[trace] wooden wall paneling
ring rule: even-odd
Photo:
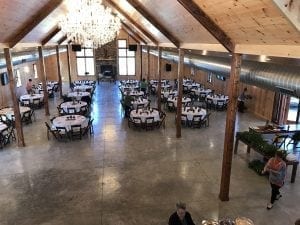
[[[157,52],[158,52],[157,61],[157,66],[158,80],[157,97],[158,110],[161,111],[161,57],[162,51],[160,47],[158,47]]]
[[[69,86],[71,88],[72,79],[71,76],[71,55],[70,57],[71,53],[71,48],[69,44],[67,46],[67,60],[68,70]]]
[[[50,115],[49,110],[48,97],[48,93],[46,81],[47,81],[46,78],[47,77],[45,67],[44,57],[43,53],[43,49],[40,45],[38,48],[39,58],[40,67],[40,72],[39,77],[42,83],[44,98],[45,115],[48,116]]]
[[[56,48],[56,52],[57,66],[58,79],[59,89],[58,89],[60,94],[60,98],[62,98],[62,78],[61,74],[60,59],[59,47],[57,44]]]
[[[10,91],[13,103],[13,108],[15,119],[15,126],[17,133],[17,142],[19,147],[24,147],[25,145],[24,137],[23,134],[23,130],[22,126],[20,110],[19,105],[19,101],[16,95],[15,90],[15,83],[13,67],[11,53],[9,48],[5,48],[4,51],[5,58],[6,62],[7,72],[8,72],[9,80]]]

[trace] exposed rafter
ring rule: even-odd
[[[139,43],[139,44],[143,41],[139,40],[138,39],[134,34],[133,34],[131,30],[129,30],[124,26],[122,26],[122,30],[123,28],[129,35],[131,37],[137,42],[135,43]]]
[[[136,32],[128,25],[122,21],[122,25],[134,35],[144,44],[147,44],[147,41],[144,39]]]
[[[64,35],[63,37],[59,39],[57,43],[59,44],[57,45],[61,45],[66,39],[67,41],[67,35]]]
[[[61,4],[63,0],[49,0],[47,4],[40,9],[31,19],[30,21],[25,22],[19,30],[11,36],[8,41],[9,43],[9,47],[12,48],[20,41],[29,33],[42,21],[52,12]]]
[[[43,44],[41,45],[44,45],[48,43],[57,33],[61,31],[61,28],[57,26],[58,27],[56,27],[43,39],[41,43]]]
[[[134,20],[123,10],[115,3],[111,0],[105,0],[109,5],[117,11],[123,16],[135,27],[144,35],[156,45],[158,45],[158,43],[156,39],[148,32]]]
[[[141,4],[136,0],[127,0],[128,3],[133,7],[144,17],[154,26],[178,48],[180,47],[180,43],[178,39],[174,36],[162,25],[160,23],[157,19],[150,14],[149,13],[142,4]]]
[[[230,37],[210,18],[207,15],[193,0],[176,0],[200,23],[203,27],[204,27],[230,52],[234,52],[234,44]]]

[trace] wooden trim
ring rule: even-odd
[[[154,26],[178,48],[179,48],[180,44],[179,40],[166,29],[156,18],[149,13],[143,5],[136,0],[127,0],[128,3],[133,7],[145,18]]]
[[[147,79],[149,85],[150,79],[150,48],[151,47],[147,46]]]
[[[132,33],[132,31],[127,29],[126,27],[122,26],[122,29],[126,30],[124,31],[128,33],[128,35],[136,41],[136,43],[140,44],[142,41],[138,39],[135,35],[135,34]]]
[[[62,98],[62,80],[61,73],[60,62],[60,58],[59,47],[57,44],[56,48],[56,52],[57,64],[58,76],[59,90],[60,94],[60,98]]]
[[[241,55],[234,53],[232,57],[231,66],[231,70],[228,89],[229,95],[229,101],[227,109],[226,118],[225,136],[224,143],[224,147],[222,167],[222,173],[221,180],[219,197],[221,201],[228,201],[229,199],[230,178],[231,174],[232,158],[233,155],[235,126],[236,114],[238,95],[238,89],[240,80],[241,62]]]
[[[181,122],[182,106],[183,88],[183,82],[184,64],[184,51],[183,49],[179,49],[179,53],[178,72],[178,87],[177,106],[177,111],[176,116],[177,114],[176,121],[176,137],[179,138],[181,137]]]
[[[39,24],[50,14],[61,4],[63,0],[49,0],[47,4],[42,7],[31,19],[30,21],[24,23],[21,28],[8,39],[9,45],[11,49],[29,33]]]
[[[64,35],[63,37],[59,39],[57,43],[59,44],[57,45],[61,45],[66,39],[67,41],[67,35]]]
[[[56,27],[42,40],[41,44],[44,45],[48,43],[57,33],[61,31],[61,28],[57,26],[58,27]]]
[[[147,44],[147,41],[143,38],[135,31],[127,24],[122,21],[121,23],[123,24],[121,25],[127,29],[127,31],[132,32],[130,33],[136,37],[136,38],[140,40],[141,43],[146,44]]]
[[[45,65],[43,51],[42,45],[38,47],[39,60],[40,68],[39,79],[41,80],[43,89],[44,97],[44,103],[45,111],[45,115],[48,116],[50,115],[49,111],[48,96],[48,92],[46,82],[46,76]]]
[[[105,0],[109,5],[117,11],[123,16],[135,27],[145,36],[156,45],[158,44],[157,40],[148,32],[134,20],[123,10],[116,4],[113,1],[109,0]]]
[[[213,21],[193,0],[177,0],[196,20],[220,42],[229,52],[233,52],[234,50],[234,44],[231,38]]]
[[[157,98],[158,110],[161,111],[161,56],[162,52],[160,47],[158,45],[158,49],[157,64],[158,82],[157,94]]]
[[[71,49],[69,43],[67,46],[66,44],[67,50],[67,62],[68,72],[69,84],[70,89],[72,85],[71,72],[71,62],[70,53]]]
[[[13,107],[15,118],[15,126],[17,134],[17,139],[18,147],[25,147],[25,143],[24,138],[22,126],[21,117],[19,105],[19,102],[16,96],[16,91],[14,75],[13,70],[13,66],[12,61],[11,52],[9,48],[5,48],[4,51],[5,58],[6,62],[7,72],[8,72],[10,88],[10,92],[12,97],[13,103]]]

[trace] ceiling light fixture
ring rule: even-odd
[[[70,40],[75,44],[80,44],[86,47],[100,47],[105,44],[113,40],[118,34],[121,27],[121,23],[119,18],[111,14],[111,9],[102,5],[102,0],[78,0],[74,5],[73,3],[69,11],[65,17],[59,22],[62,32],[66,34],[69,40]]]

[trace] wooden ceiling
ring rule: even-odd
[[[300,32],[279,9],[273,0],[156,0],[103,0],[104,4],[112,8],[123,21],[123,28],[138,40],[142,44],[156,46],[192,49],[225,52],[232,46],[232,51],[247,54],[279,56],[285,57],[300,58]],[[63,40],[64,34],[58,29],[58,21],[67,11],[70,4],[74,4],[74,0],[0,0],[1,4],[0,11],[0,47],[15,47],[45,45],[55,45]],[[194,5],[190,10],[183,4]],[[205,13],[203,17],[199,12]]]

